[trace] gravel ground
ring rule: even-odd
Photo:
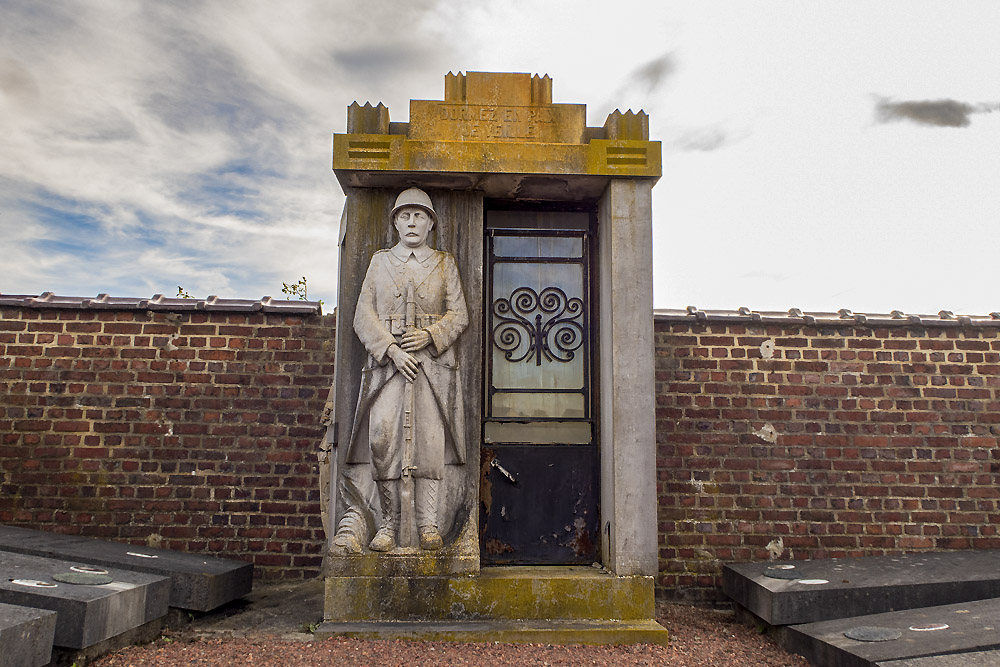
[[[619,646],[558,646],[538,644],[499,644],[340,639],[313,641],[302,618],[312,618],[316,614],[314,589],[301,586],[255,592],[253,600],[198,620],[182,630],[172,630],[150,644],[126,648],[91,663],[95,667],[155,667],[255,665],[281,667],[344,665],[429,665],[658,665],[682,667],[809,667],[804,659],[786,652],[752,628],[738,624],[733,614],[664,603],[658,606],[657,618],[672,634],[669,648],[649,645]]]

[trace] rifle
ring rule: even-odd
[[[404,389],[404,435],[401,477],[399,543],[401,547],[415,546],[415,504],[413,471],[417,469],[414,463],[414,437],[415,398],[413,382],[404,377],[406,383]],[[414,284],[411,277],[406,289],[404,332],[412,332],[416,327],[416,305]]]

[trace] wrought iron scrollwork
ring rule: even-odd
[[[543,359],[549,361],[568,362],[574,359],[575,352],[584,342],[583,312],[584,304],[581,298],[569,296],[558,287],[546,287],[539,293],[528,287],[519,287],[512,292],[509,298],[496,298],[491,307],[495,319],[492,334],[493,344],[504,353],[504,358],[513,363],[534,359],[536,365],[541,365]]]

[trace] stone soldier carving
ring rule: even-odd
[[[413,536],[408,533],[414,515],[421,549],[431,550],[443,547],[438,527],[438,488],[446,464],[465,464],[464,416],[454,344],[468,324],[468,312],[454,256],[428,247],[426,238],[438,220],[431,201],[424,191],[412,187],[399,195],[390,215],[400,239],[394,247],[374,253],[361,288],[353,328],[368,352],[346,458],[348,463],[371,463],[382,514],[381,523],[369,546],[373,551],[386,552],[398,545],[411,546]]]

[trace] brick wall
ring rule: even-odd
[[[708,603],[721,601],[720,573],[723,562],[756,559],[842,557],[928,549],[1000,548],[1000,478],[1000,339],[997,326],[943,322],[939,325],[805,324],[793,317],[769,323],[702,320],[681,314],[656,320],[656,377],[660,571],[657,591],[663,598]],[[254,561],[259,577],[299,578],[317,574],[322,548],[316,453],[324,428],[318,423],[333,373],[334,317],[289,312],[151,311],[145,308],[99,309],[0,306],[0,522]]]
[[[316,451],[325,429],[318,423],[332,378],[333,317],[282,312],[153,312],[144,309],[96,310],[86,308],[0,307],[0,522],[247,560],[263,578],[312,576],[319,570],[323,533],[320,520]]]
[[[656,323],[656,375],[660,572],[657,591],[667,598],[707,602],[720,601],[720,569],[723,562],[773,558],[792,559],[859,556],[932,549],[1000,548],[998,499],[1000,492],[1000,342],[996,326],[957,326],[953,319],[938,326],[807,326],[800,324],[694,323],[674,320]]]

